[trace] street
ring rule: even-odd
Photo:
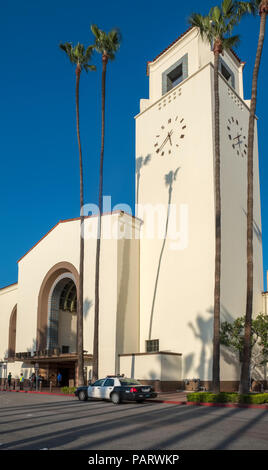
[[[0,392],[0,449],[19,450],[39,449],[102,450],[162,450],[243,449],[248,450],[252,449],[268,450],[268,410],[258,409],[209,408],[205,407],[171,405],[158,403],[150,403],[138,404],[124,403],[118,406],[108,402],[95,401],[79,402],[77,398],[70,397],[8,392]]]

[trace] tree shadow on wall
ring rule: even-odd
[[[196,321],[196,326],[193,325],[193,323],[189,323],[189,326],[193,332],[196,338],[200,340],[202,344],[202,347],[200,355],[199,364],[196,370],[200,377],[204,377],[205,366],[208,361],[208,370],[212,370],[213,357],[211,356],[208,360],[207,356],[206,347],[211,344],[213,344],[213,315],[214,311],[212,306],[206,311],[212,315],[208,320],[204,320],[204,318],[199,315]],[[225,363],[235,368],[235,370],[239,377],[240,366],[238,358],[236,354],[228,348],[221,345],[221,355]],[[194,360],[194,353],[184,356],[184,375],[186,375],[192,367]],[[221,321],[233,322],[234,317],[227,308],[223,305],[221,305]]]
[[[240,364],[238,354],[229,348],[221,344],[220,347],[220,353],[222,358],[226,364],[235,368],[235,375],[240,378]],[[221,304],[221,323],[225,321],[232,324],[235,319],[235,316],[231,314],[231,313],[225,306]],[[213,310],[211,310],[211,313],[213,313]]]
[[[139,200],[139,194],[140,182],[141,172],[142,168],[148,164],[150,162],[151,158],[151,154],[149,154],[145,157],[143,157],[141,156],[136,159],[136,173],[137,177],[136,196],[136,203],[138,206]]]
[[[127,306],[130,293],[129,291],[131,288],[131,283],[129,282],[130,274],[131,245],[134,241],[127,239],[121,239],[121,250],[122,248],[121,257],[122,261],[119,276],[119,290],[117,304],[116,332],[116,346],[117,356],[115,360],[115,370],[118,371],[120,367],[118,354],[122,353],[127,348],[125,331],[126,333],[126,318]],[[136,331],[133,331],[134,336]]]
[[[149,329],[148,339],[151,340],[154,311],[155,307],[155,303],[158,286],[160,272],[162,260],[163,255],[166,243],[170,213],[170,206],[172,198],[173,186],[174,182],[176,181],[178,172],[180,168],[178,168],[174,171],[171,170],[168,174],[166,174],[164,178],[165,184],[168,189],[168,198],[167,213],[164,237],[160,253],[156,277],[153,297],[151,311]]]
[[[89,312],[93,305],[93,301],[88,299],[89,298],[86,298],[83,305],[83,315],[84,319],[86,319],[89,313]]]
[[[199,360],[199,364],[196,369],[198,376],[201,380],[207,375],[205,370],[212,371],[212,363],[213,359],[211,353],[209,358],[207,352],[207,347],[211,346],[213,339],[212,335],[213,329],[213,315],[207,319],[205,319],[199,314],[196,320],[196,326],[192,322],[188,323],[189,328],[191,329],[196,339],[198,339],[201,343],[201,351]],[[188,371],[193,362],[193,354],[189,358]],[[206,312],[211,313],[210,308]]]
[[[259,242],[263,241],[262,240],[262,232],[260,228],[256,222],[254,218],[253,220],[253,230],[256,237]],[[247,219],[247,212],[243,207],[243,212]]]
[[[189,378],[188,375],[189,371],[192,369],[194,358],[194,353],[191,353],[185,356],[184,355],[183,362],[183,371],[184,377],[182,378]]]

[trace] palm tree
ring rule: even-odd
[[[268,12],[268,0],[254,0],[250,2],[239,2],[242,9],[254,14],[259,11],[260,19],[260,28],[255,63],[253,72],[251,98],[248,131],[248,164],[247,203],[247,292],[246,311],[245,330],[243,356],[239,389],[240,393],[248,393],[250,386],[250,372],[251,350],[252,317],[253,301],[253,171],[255,118],[257,98],[257,85],[263,46],[265,37],[266,19]]]
[[[214,322],[213,345],[213,390],[216,394],[220,389],[220,299],[221,277],[221,195],[220,172],[220,111],[219,88],[219,66],[220,56],[223,52],[235,46],[239,40],[238,36],[231,36],[233,29],[239,18],[237,10],[237,4],[232,0],[224,0],[219,8],[218,6],[212,8],[207,16],[203,16],[195,13],[190,17],[190,24],[199,28],[202,39],[206,40],[212,45],[214,54],[214,126],[215,168],[214,174],[215,194],[215,273],[214,296]]]
[[[79,278],[77,310],[77,349],[78,361],[77,365],[78,369],[78,386],[84,385],[84,376],[83,371],[84,367],[83,352],[83,293],[84,271],[84,212],[83,214],[84,196],[83,168],[79,121],[79,88],[81,71],[85,70],[86,72],[96,70],[95,66],[89,64],[93,50],[93,46],[89,46],[86,50],[83,45],[78,43],[74,48],[71,43],[67,42],[63,44],[60,44],[60,48],[67,54],[72,64],[76,65],[76,124],[78,144],[79,154],[80,180],[80,255]]]
[[[101,218],[103,207],[102,199],[103,197],[103,172],[104,150],[105,120],[105,103],[106,81],[106,72],[108,61],[115,59],[115,54],[118,50],[120,45],[120,33],[116,28],[107,33],[100,29],[99,29],[97,25],[91,25],[91,30],[95,38],[95,42],[94,47],[96,51],[102,55],[102,118],[101,141],[100,164],[99,193],[99,197],[98,206],[99,210],[97,236],[96,256],[95,275],[95,307],[94,330],[93,359],[93,381],[98,380],[99,346],[99,283],[100,261],[101,235]]]

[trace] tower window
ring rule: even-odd
[[[181,82],[183,77],[183,73],[182,64],[181,64],[173,70],[167,75],[168,85],[170,88],[170,89],[174,87]]]
[[[227,66],[223,60],[221,58],[220,65],[220,71],[223,76],[234,89],[235,87],[235,81],[234,74],[231,69]]]
[[[188,77],[188,54],[185,54],[182,58],[166,70],[162,75],[162,96],[180,83]]]
[[[146,352],[158,352],[159,350],[159,339],[155,339],[157,340],[147,340],[146,343]]]

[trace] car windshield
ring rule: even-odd
[[[105,379],[101,379],[92,384],[92,386],[102,386],[104,383]]]
[[[128,378],[123,378],[125,379],[120,379],[120,384],[123,386],[136,385],[140,385],[142,384],[138,381],[134,379]]]

